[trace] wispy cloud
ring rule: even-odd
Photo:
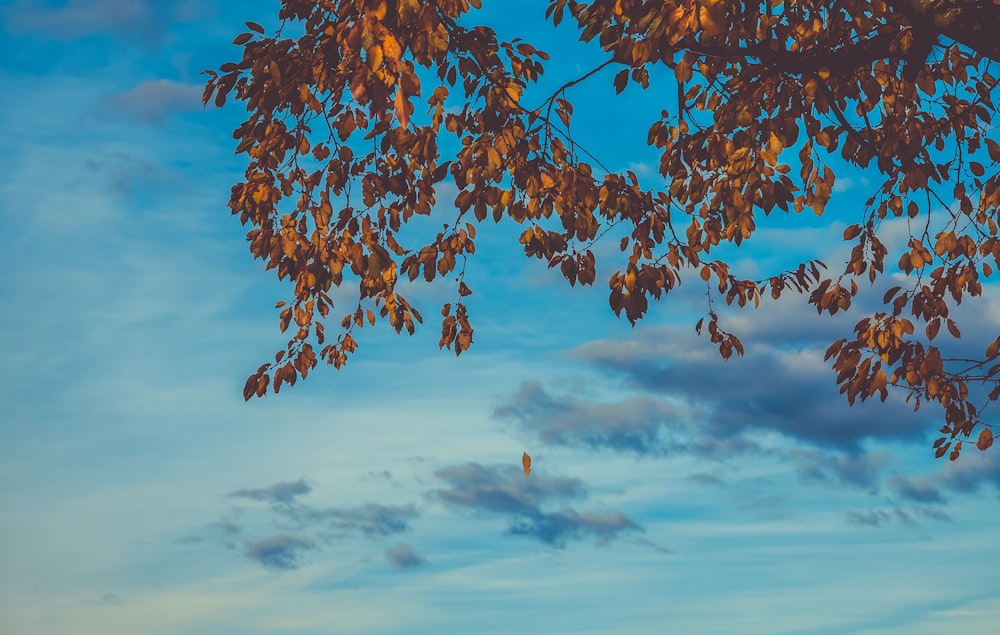
[[[537,511],[521,514],[513,519],[507,532],[512,535],[532,537],[552,547],[563,548],[568,540],[594,537],[598,544],[605,544],[627,533],[642,532],[642,527],[620,512],[578,512],[568,507],[561,511],[548,513]]]
[[[799,475],[806,480],[834,482],[843,485],[865,489],[873,493],[878,492],[881,484],[881,473],[889,461],[889,456],[883,453],[861,452],[831,452],[808,449],[794,449],[789,451],[789,458],[797,464]]]
[[[567,506],[558,511],[542,511],[542,504],[548,501],[586,498],[586,489],[579,479],[547,476],[535,473],[527,480],[515,466],[501,465],[488,466],[475,463],[437,470],[436,475],[451,486],[447,489],[437,490],[432,494],[439,500],[449,505],[472,510],[479,513],[506,517],[509,523],[506,534],[530,537],[552,547],[563,548],[568,541],[592,537],[600,544],[605,544],[625,534],[644,531],[641,526],[620,512],[579,512]]]
[[[447,504],[495,513],[522,513],[537,510],[543,502],[554,499],[559,500],[581,498],[585,496],[585,488],[581,479],[549,476],[534,473],[528,480],[515,466],[501,465],[483,465],[476,462],[462,465],[439,469],[435,475],[449,484],[449,488],[434,492],[435,497]]]
[[[414,505],[387,505],[368,503],[357,507],[345,509],[330,508],[324,509],[316,509],[298,506],[287,509],[287,516],[308,527],[314,527],[321,530],[325,536],[340,537],[359,534],[370,538],[383,537],[405,532],[410,529],[409,521],[420,515]]]
[[[892,478],[892,484],[898,495],[907,500],[922,503],[945,503],[945,496],[941,489],[933,483],[931,477],[921,477],[909,478],[899,476]]]
[[[229,493],[230,497],[244,498],[272,503],[290,504],[299,496],[307,495],[313,489],[302,479],[295,481],[278,483],[265,488],[239,490]]]
[[[644,395],[613,403],[594,403],[567,396],[552,395],[537,381],[525,381],[514,394],[495,410],[494,414],[497,418],[516,420],[526,430],[534,434],[545,444],[634,451],[641,454],[663,452],[661,430],[677,424],[681,417],[688,418],[688,413],[664,401]]]
[[[160,124],[170,115],[195,110],[201,107],[201,99],[202,87],[167,79],[157,79],[145,81],[128,90],[112,95],[102,103],[103,108],[109,116],[124,117],[151,125]]]
[[[410,529],[409,522],[421,515],[414,505],[387,505],[371,503],[346,508],[328,507],[316,507],[303,503],[298,499],[312,492],[312,488],[303,478],[295,481],[280,482],[263,488],[240,489],[229,493],[229,497],[268,504],[264,523],[285,530],[279,534],[264,538],[247,537],[243,542],[245,556],[269,568],[286,570],[298,568],[302,564],[301,553],[307,550],[321,550],[322,545],[359,536],[371,539],[376,539],[403,533]],[[234,547],[233,538],[258,533],[247,519],[249,510],[237,507],[230,516],[217,523],[227,546]],[[258,512],[257,516],[258,526],[261,519]]]

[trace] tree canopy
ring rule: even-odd
[[[251,253],[294,288],[290,302],[278,302],[280,330],[291,334],[286,347],[249,377],[243,393],[248,400],[305,377],[321,360],[340,368],[357,347],[357,330],[384,320],[397,332],[413,332],[423,316],[397,288],[397,279],[454,279],[454,301],[443,305],[440,345],[460,354],[473,343],[473,329],[464,300],[472,291],[464,278],[482,226],[508,219],[522,225],[523,252],[558,269],[570,284],[596,282],[595,243],[610,235],[619,240],[621,258],[609,264],[609,306],[633,324],[688,277],[708,283],[715,297],[742,308],[797,292],[822,314],[847,311],[863,286],[900,271],[907,282],[887,289],[880,309],[859,319],[852,336],[832,343],[825,355],[850,403],[900,390],[916,409],[930,401],[944,409],[936,455],[957,458],[969,438],[985,451],[994,437],[982,410],[1000,397],[1000,337],[976,346],[980,356],[950,357],[939,331],[960,338],[954,306],[983,292],[982,281],[1000,268],[1000,146],[995,139],[995,63],[1000,60],[1000,2],[965,0],[662,0],[552,0],[538,9],[552,25],[574,29],[605,56],[600,64],[554,90],[535,95],[549,55],[521,38],[503,42],[491,28],[475,22],[480,0],[282,0],[275,34],[252,21],[233,43],[243,47],[243,58],[210,72],[203,99],[221,107],[230,96],[246,104],[247,119],[233,134],[247,161],[245,179],[232,187],[229,207],[247,227]],[[746,244],[771,213],[825,212],[834,193],[833,159],[867,171],[879,184],[862,209],[842,210],[849,261],[829,267],[817,257],[766,277],[747,277],[719,256],[722,247]],[[651,188],[630,171],[611,170],[578,143],[571,130],[574,86],[604,77],[612,68],[615,91],[654,84],[676,95],[648,125],[647,144],[659,154],[659,176]],[[705,332],[724,358],[744,353],[740,338],[724,329],[710,299],[696,330]],[[893,218],[910,218],[906,246],[891,254],[883,225]],[[445,228],[427,240],[403,231],[416,216],[440,216]],[[331,291],[349,281],[358,287],[356,302],[335,307]],[[447,181],[455,199],[438,199]]]

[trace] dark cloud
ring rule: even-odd
[[[605,544],[623,534],[644,531],[640,526],[623,514],[616,512],[607,513],[587,512],[578,513],[570,507],[558,512],[548,513],[537,511],[522,514],[513,519],[507,531],[510,535],[526,536],[534,538],[552,547],[563,548],[569,539],[581,539],[592,535],[599,544]]]
[[[798,472],[803,479],[813,481],[831,481],[844,485],[868,490],[873,493],[878,492],[881,481],[881,472],[888,463],[889,456],[885,454],[858,452],[843,452],[833,453],[815,450],[794,449],[788,452],[788,457],[798,465]]]
[[[435,495],[439,500],[452,505],[490,512],[507,513],[528,513],[539,508],[542,502],[554,499],[561,500],[584,497],[585,493],[583,481],[573,478],[551,477],[535,474],[526,479],[520,467],[512,465],[500,465],[486,466],[475,462],[441,469],[435,473],[437,477],[449,483],[450,488],[436,491]]]
[[[537,381],[525,382],[496,408],[494,414],[535,432],[541,442],[553,445],[571,445],[629,451],[645,455],[687,454],[720,462],[747,455],[766,456],[790,465],[801,479],[878,493],[893,456],[866,450],[870,440],[890,441],[901,439],[924,443],[928,422],[926,415],[915,415],[909,406],[892,397],[888,403],[871,401],[851,407],[837,390],[833,376],[823,360],[823,351],[815,347],[783,348],[765,341],[748,349],[746,357],[723,361],[712,347],[672,328],[647,328],[622,341],[603,340],[584,345],[573,353],[638,393],[614,403],[598,403],[570,395],[553,394]],[[957,490],[960,482],[972,489],[992,472],[979,470],[971,480],[965,472],[953,471],[948,478]],[[935,502],[932,490],[920,492],[898,481],[895,485],[905,499],[922,503]],[[802,331],[797,337],[815,337],[814,331]],[[718,484],[702,477],[700,482]]]
[[[982,453],[969,444],[957,461],[942,461],[941,467],[934,473],[916,477],[894,477],[891,482],[896,493],[904,499],[919,503],[946,504],[948,494],[976,494],[985,489],[992,490],[994,494],[1000,492],[1000,457],[994,448]]]
[[[685,329],[667,326],[641,327],[625,338],[593,341],[578,347],[570,354],[600,372],[611,390],[627,389],[632,393],[611,403],[555,392],[536,381],[525,382],[496,408],[494,415],[535,433],[541,443],[629,451],[644,455],[685,454],[724,462],[745,455],[766,456],[790,465],[805,480],[879,493],[893,460],[890,454],[869,451],[873,441],[926,443],[926,433],[939,425],[935,412],[925,409],[917,413],[894,392],[884,404],[876,399],[851,406],[840,392],[824,354],[831,341],[850,334],[857,316],[818,317],[806,307],[785,304],[751,315],[737,315],[728,326],[740,331],[746,345],[746,356],[722,360],[714,346]],[[942,503],[946,491],[974,491],[986,485],[1000,485],[1000,466],[990,464],[972,469],[951,468],[933,484],[894,480],[892,487],[901,498],[917,503]]]
[[[915,517],[919,517],[934,520],[940,522],[952,522],[951,517],[939,509],[922,506],[917,506],[904,509],[896,505],[887,509],[853,510],[846,513],[845,518],[850,524],[879,527],[893,523],[909,526],[913,526],[917,524]]]
[[[424,565],[428,562],[415,551],[411,545],[404,543],[397,543],[399,544],[385,550],[385,555],[390,565],[399,569],[407,569],[419,567]]]
[[[315,509],[302,506],[296,506],[285,510],[286,515],[304,525],[320,528],[327,534],[331,534],[339,537],[359,533],[370,538],[387,536],[407,531],[410,527],[408,521],[420,515],[413,505],[398,506],[375,504],[369,503],[358,507],[347,509],[328,508],[324,509]]]
[[[635,544],[645,547],[647,547],[666,555],[675,555],[676,552],[661,545],[642,537],[634,537],[629,541]],[[642,531],[641,527],[638,531]]]
[[[946,463],[936,480],[949,490],[962,493],[975,493],[988,486],[995,491],[1000,491],[1000,450],[993,448],[985,452],[980,452],[968,443],[957,461]]]
[[[643,454],[662,451],[661,430],[689,416],[664,401],[642,395],[614,403],[597,403],[580,400],[570,396],[552,396],[536,381],[522,382],[519,390],[493,412],[496,417],[516,420],[526,429],[536,434],[541,441],[550,445],[580,446],[593,448],[604,447],[619,450],[631,450]]]
[[[295,481],[278,483],[266,488],[237,490],[229,493],[229,497],[238,497],[276,504],[290,504],[298,497],[310,493],[313,489],[302,479]]]
[[[951,516],[939,509],[924,507],[918,507],[913,510],[916,515],[942,522],[952,522]]]
[[[908,513],[898,508],[894,508],[888,511],[880,509],[872,510],[854,510],[848,511],[845,515],[847,521],[852,524],[874,527],[879,527],[891,522],[897,522],[904,525],[911,525],[915,524],[913,518]]]
[[[247,543],[245,550],[246,557],[259,563],[266,568],[280,570],[290,570],[297,569],[301,564],[301,552],[316,548],[312,542],[302,538],[284,534],[280,534],[260,540]]]
[[[834,377],[823,359],[824,350],[833,337],[813,346],[785,349],[777,343],[759,342],[748,346],[745,357],[722,361],[711,345],[676,327],[646,328],[629,342],[605,340],[592,342],[577,349],[575,355],[603,371],[623,377],[630,386],[638,387],[651,394],[689,403],[699,415],[700,438],[717,442],[736,438],[742,445],[751,444],[752,430],[772,430],[815,445],[857,452],[864,439],[918,439],[928,428],[926,420],[915,415],[909,406],[894,398],[885,403],[870,400],[850,407],[835,385]]]
[[[562,549],[569,540],[593,537],[600,544],[605,544],[627,533],[642,532],[642,527],[620,512],[579,512],[569,506],[555,512],[543,511],[542,506],[545,502],[584,498],[587,490],[579,479],[555,477],[534,473],[527,480],[520,469],[513,465],[498,465],[486,466],[475,462],[438,470],[435,475],[449,484],[451,488],[434,491],[433,496],[444,503],[485,514],[506,517],[509,523],[506,534],[530,537],[550,546]]]
[[[202,87],[166,79],[158,79],[144,82],[127,91],[119,93],[105,100],[104,106],[108,113],[117,117],[123,117],[149,124],[159,124],[169,115],[201,108],[201,99]]]
[[[940,426],[940,411],[932,407],[915,412],[901,392],[891,392],[886,402],[872,399],[850,405],[836,383],[836,377],[823,355],[831,342],[851,336],[858,317],[880,310],[884,288],[904,281],[890,274],[882,288],[864,288],[850,313],[819,317],[802,296],[763,305],[759,310],[742,312],[723,309],[723,326],[741,336],[747,354],[724,361],[710,342],[686,327],[641,325],[625,337],[593,341],[571,350],[571,357],[584,362],[603,375],[589,384],[629,393],[612,403],[573,394],[558,394],[536,381],[525,382],[495,409],[495,415],[535,433],[541,443],[630,451],[645,455],[685,454],[724,462],[743,455],[761,455],[790,464],[802,479],[879,492],[894,457],[869,450],[890,443],[927,444],[927,434]],[[969,447],[960,461],[927,480],[893,479],[891,488],[902,500],[924,504],[942,504],[950,493],[1000,490],[1000,462],[995,451],[980,455]],[[995,295],[954,308],[951,314],[961,325],[963,338],[956,340],[944,335],[934,342],[950,355],[967,359],[982,355],[982,344],[993,340],[1000,325],[1000,311],[983,311],[983,302],[996,304]],[[683,290],[674,300],[684,310],[693,296]],[[881,516],[854,517],[854,522],[872,522]]]
[[[513,421],[536,434],[542,443],[625,450],[652,455],[682,453],[724,461],[743,454],[775,454],[775,444],[766,445],[761,432],[775,431],[787,438],[841,454],[840,465],[803,466],[803,477],[812,469],[817,477],[859,486],[873,485],[882,466],[862,457],[866,440],[923,440],[933,415],[916,413],[894,393],[885,404],[875,399],[850,406],[837,387],[833,373],[822,357],[830,342],[851,332],[845,318],[827,319],[788,303],[752,317],[734,316],[747,347],[746,356],[722,361],[714,345],[683,327],[641,327],[629,338],[593,341],[576,348],[572,354],[634,393],[613,403],[591,402],[572,395],[554,395],[537,381],[525,382],[495,409],[495,416]]]
[[[735,504],[743,513],[755,521],[762,522],[789,519],[793,517],[791,506],[792,497],[787,492],[771,493],[749,489],[745,489],[738,493]]]
[[[269,503],[278,520],[291,523],[300,528],[319,529],[338,536],[358,533],[370,537],[386,536],[409,530],[408,520],[415,518],[420,514],[413,505],[397,506],[371,503],[352,508],[319,508],[303,504],[297,499],[313,490],[302,478],[296,481],[278,483],[265,488],[239,490],[229,493],[230,497],[243,498]]]
[[[83,164],[88,173],[87,177],[92,184],[106,187],[116,195],[124,197],[134,196],[141,192],[148,192],[165,186],[169,183],[171,187],[176,187],[176,176],[152,162],[134,153],[116,150],[91,155],[85,158]]]
[[[945,503],[945,498],[943,492],[936,486],[931,481],[928,477],[912,478],[896,477],[892,479],[892,484],[898,495],[907,500],[922,503],[934,503],[941,504]]]
[[[723,485],[724,483],[722,479],[712,474],[702,472],[693,474],[688,478],[694,482],[703,485],[710,485],[714,486]]]
[[[671,402],[689,404],[702,427],[711,432],[704,438],[756,438],[746,431],[772,430],[812,445],[859,453],[867,440],[924,442],[924,436],[939,427],[942,412],[932,407],[915,412],[901,391],[891,392],[885,404],[874,398],[850,407],[836,383],[836,377],[823,355],[833,341],[854,336],[854,325],[860,317],[885,309],[881,301],[886,287],[907,282],[902,275],[889,275],[876,286],[863,286],[850,312],[834,316],[818,315],[803,296],[789,296],[777,302],[764,302],[757,311],[720,310],[723,327],[739,335],[745,346],[747,354],[724,361],[707,338],[696,336],[688,326],[641,326],[629,338],[595,341],[576,348],[574,356],[649,396],[671,398]],[[960,359],[978,358],[1000,329],[1000,312],[991,309],[998,301],[997,289],[984,289],[983,298],[950,307],[950,314],[960,326],[963,338],[955,339],[946,334],[934,340],[944,357]],[[970,383],[970,394],[975,397],[988,388]],[[689,303],[695,291],[686,289],[678,300]],[[905,223],[899,228],[905,235]]]
[[[233,521],[224,519],[214,524],[221,530],[224,535],[231,536],[240,533],[240,527]]]
[[[688,439],[678,438],[670,444],[669,451],[675,453],[684,453],[708,459],[723,461],[728,460],[734,457],[749,454],[772,454],[773,451],[750,438],[746,432],[738,435],[727,436],[714,434],[712,430],[698,428],[696,424],[688,427]]]
[[[5,11],[9,31],[21,33],[34,32],[55,40],[69,40],[93,34],[110,33],[121,36],[130,41],[157,42],[161,37],[168,24],[176,22],[190,22],[212,15],[211,1],[197,0],[180,0],[169,2],[157,0],[72,0],[52,6],[54,2],[41,0],[19,0]]]
[[[323,544],[356,536],[376,539],[401,533],[410,529],[409,521],[421,515],[414,505],[386,505],[370,503],[350,508],[319,508],[302,503],[299,498],[311,492],[313,488],[303,479],[277,483],[267,487],[237,490],[229,493],[230,497],[268,503],[267,508],[235,508],[229,516],[216,524],[222,532],[225,546],[233,549],[242,544],[247,557],[271,569],[286,570],[298,568],[301,564],[300,553],[308,549],[320,550]],[[284,533],[260,540],[250,537],[236,543],[236,536],[251,534],[241,523],[241,515],[263,513],[269,514],[268,523]]]

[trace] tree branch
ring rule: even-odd
[[[782,49],[775,49],[764,46],[754,46],[738,47],[705,45],[682,40],[676,45],[675,50],[689,50],[697,54],[728,59],[738,59],[755,58],[760,60],[762,64],[785,73],[798,74],[810,74],[826,68],[833,76],[846,75],[861,67],[870,65],[873,61],[896,55],[890,48],[896,37],[896,33],[884,32],[865,40],[854,43],[850,46],[832,50],[809,50],[802,52],[793,52]]]
[[[986,0],[889,0],[888,4],[907,18],[915,28],[929,29],[933,40],[942,35],[973,50],[983,56],[1000,62],[1000,38],[997,33],[1000,22],[1000,4]]]

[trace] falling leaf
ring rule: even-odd
[[[531,458],[525,451],[522,456],[522,463],[524,472],[526,479],[530,475],[531,471]]]

